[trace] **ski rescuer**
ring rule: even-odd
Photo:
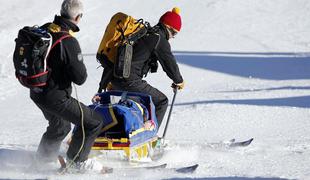
[[[102,117],[87,106],[71,96],[72,90],[72,83],[79,85],[83,84],[87,77],[86,67],[85,67],[79,43],[75,37],[73,37],[73,32],[78,32],[80,28],[76,25],[81,21],[83,10],[83,6],[80,0],[64,0],[61,7],[60,16],[56,15],[53,23],[48,23],[42,26],[48,28],[54,39],[58,40],[60,35],[70,34],[70,37],[63,39],[59,44],[55,46],[50,53],[50,59],[48,62],[48,67],[51,68],[51,74],[46,86],[43,87],[41,92],[30,91],[30,97],[43,113],[48,122],[48,126],[40,141],[37,152],[36,158],[37,166],[41,166],[39,164],[57,160],[58,153],[61,143],[71,130],[71,123],[75,124],[77,129],[73,135],[66,156],[66,164],[70,163],[70,167],[79,170],[85,167],[86,162],[92,146],[97,136],[100,132],[104,125]]]
[[[160,91],[149,84],[143,79],[149,71],[152,72],[157,72],[158,60],[167,75],[173,82],[172,86],[173,88],[182,89],[184,88],[184,82],[175,58],[171,51],[169,40],[175,37],[180,30],[182,25],[181,20],[180,12],[179,8],[173,8],[172,10],[165,13],[161,16],[157,25],[151,28],[157,32],[147,34],[137,41],[133,46],[133,50],[130,74],[128,78],[118,78],[114,76],[106,77],[103,76],[110,76],[105,72],[110,70],[105,68],[98,92],[102,92],[102,89],[138,92],[151,95],[155,107],[159,127],[163,119],[168,105],[168,97]],[[100,97],[95,95],[92,101],[99,101]],[[97,54],[97,59],[104,58],[101,54]]]

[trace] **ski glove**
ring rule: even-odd
[[[101,98],[99,95],[99,93],[98,93],[94,95],[91,101],[92,101],[93,104],[98,103],[100,102]]]
[[[178,84],[174,83],[170,86],[173,88],[177,88],[178,90],[182,90],[184,88],[185,84],[184,80],[182,83],[176,83]]]
[[[110,81],[107,85],[106,90],[108,91],[112,90],[113,86],[111,82]]]

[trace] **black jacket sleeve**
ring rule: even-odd
[[[80,46],[78,42],[74,37],[71,37],[64,40],[63,41],[63,45],[64,53],[66,64],[66,73],[72,82],[78,85],[82,85],[86,80],[87,76],[87,73],[86,68],[83,62],[83,57],[82,55]]]
[[[173,80],[174,83],[182,83],[183,81],[183,79],[181,75],[175,58],[171,51],[171,47],[168,41],[164,36],[164,35],[160,33],[160,38],[157,47],[155,47],[155,53],[163,69],[166,73],[169,78]]]

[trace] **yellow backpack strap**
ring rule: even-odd
[[[52,23],[48,26],[48,30],[53,33],[63,32],[61,30],[61,27],[58,25],[54,23]],[[74,36],[75,34],[75,32],[70,29],[68,32],[71,36]]]
[[[52,23],[48,26],[48,30],[51,32],[56,33],[61,31],[61,27],[58,25],[54,23]]]
[[[70,29],[68,33],[72,36],[74,37],[76,33]]]

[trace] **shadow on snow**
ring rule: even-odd
[[[223,52],[198,52],[176,51],[174,53],[179,63],[185,64],[191,66],[202,69],[210,70],[242,77],[250,77],[271,80],[289,80],[310,79],[310,53],[245,53]],[[222,100],[200,101],[179,103],[175,104],[178,106],[187,105],[214,103],[250,105],[273,106],[285,106],[305,108],[310,108],[310,96],[299,96],[297,97],[278,98],[260,99],[248,99]],[[250,92],[270,90],[310,90],[310,86],[286,86],[282,87],[257,89],[249,89],[229,91],[218,91],[221,92]]]
[[[256,177],[252,178],[244,177],[211,177],[213,178],[209,177],[211,178],[195,178],[195,180],[286,180],[288,179],[278,178],[272,178]],[[166,180],[191,180],[191,178],[172,178],[170,179],[163,179]]]
[[[211,100],[190,102],[178,103],[174,104],[177,106],[193,105],[206,104],[213,104],[217,103],[222,104],[229,104],[246,105],[250,105],[269,106],[287,106],[291,107],[308,108],[310,107],[310,96],[300,96],[296,97],[279,98],[265,99],[252,99],[228,100]]]
[[[224,93],[222,92],[231,93],[250,92],[254,92],[265,91],[282,90],[310,90],[310,86],[286,86],[282,87],[278,87],[270,88],[252,89],[244,89],[228,91],[215,91],[217,92]]]
[[[271,80],[282,80],[305,79],[310,79],[310,53],[243,53],[221,52],[197,52],[175,51],[174,53],[179,63],[180,63],[195,67],[214,71],[238,76],[245,77],[250,77]]]

